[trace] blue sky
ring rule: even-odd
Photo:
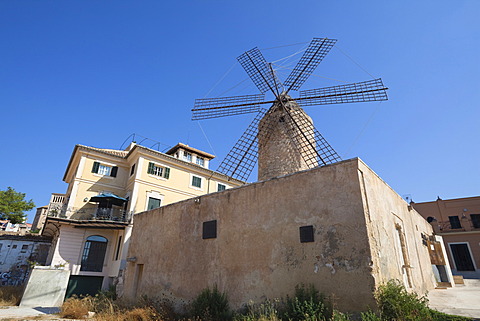
[[[410,194],[415,202],[423,201],[479,195],[480,159],[479,139],[480,65],[478,61],[480,50],[480,1],[271,1],[267,0],[247,1],[87,1],[14,1],[0,0],[0,89],[1,127],[0,190],[10,186],[26,194],[39,206],[46,205],[52,192],[64,193],[67,187],[62,178],[75,144],[118,149],[130,134],[136,133],[160,142],[166,147],[182,142],[218,155],[214,170],[250,122],[252,115],[206,120],[199,123],[189,120],[195,98],[248,94],[256,94],[257,90],[235,59],[238,55],[256,46],[260,47],[268,61],[276,61],[300,50],[314,37],[338,38],[337,44],[301,89],[308,89],[340,84],[337,80],[355,82],[380,77],[389,88],[389,102],[308,107],[306,111],[313,119],[317,128],[344,159],[359,156],[401,195]],[[283,80],[289,73],[279,73]]]

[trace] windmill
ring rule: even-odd
[[[192,121],[251,113],[256,113],[255,118],[219,166],[218,171],[231,177],[246,181],[258,160],[258,179],[262,180],[341,161],[340,157],[313,125],[311,118],[304,111],[302,107],[320,105],[387,100],[386,88],[380,78],[361,82],[301,91],[298,98],[293,98],[289,95],[290,91],[298,91],[338,40],[325,38],[314,38],[293,70],[282,85],[271,64],[266,61],[260,50],[256,47],[240,55],[237,59],[259,90],[261,94],[213,98],[197,99],[192,110]],[[274,100],[265,101],[265,94],[268,90],[274,94]],[[263,105],[272,105],[268,109]]]

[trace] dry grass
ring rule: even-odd
[[[61,307],[60,316],[63,318],[76,319],[80,319],[85,318],[88,314],[88,312],[92,310],[92,303],[89,297],[81,299],[73,297],[66,300]]]
[[[23,287],[19,286],[1,286],[0,289],[0,306],[15,306],[19,304],[20,302],[23,291]]]

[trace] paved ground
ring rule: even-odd
[[[48,319],[49,314],[59,313],[59,308],[49,308],[35,307],[37,308],[21,307],[16,306],[14,307],[0,307],[0,320],[11,319],[21,319],[31,317],[37,317],[42,316],[48,317],[43,319]],[[58,318],[58,316],[52,316],[52,318]]]
[[[475,318],[480,320],[480,279],[464,279],[465,285],[458,285],[454,288],[442,289],[438,289],[431,291],[428,295],[430,302],[430,307],[442,312],[449,314],[457,315]]]

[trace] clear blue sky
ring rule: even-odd
[[[480,47],[480,1],[319,1],[222,1],[218,0],[192,1],[59,1],[0,0],[0,90],[1,128],[0,190],[10,186],[32,198],[38,206],[46,205],[52,192],[64,193],[67,187],[62,178],[75,143],[106,148],[118,148],[131,133],[137,133],[171,146],[180,141],[215,154],[220,162],[252,119],[252,115],[203,121],[199,124],[190,120],[194,99],[206,96],[252,94],[258,93],[234,58],[255,46],[266,49],[283,45],[309,42],[313,36],[339,39],[335,47],[301,89],[308,89],[339,84],[336,80],[355,82],[381,76],[389,89],[389,102],[350,104],[306,108],[317,128],[344,159],[359,156],[401,195],[410,194],[416,202],[431,200],[479,195],[480,169],[479,161]],[[300,50],[305,44],[263,51],[268,61],[274,61]],[[226,91],[241,82],[234,90]]]

